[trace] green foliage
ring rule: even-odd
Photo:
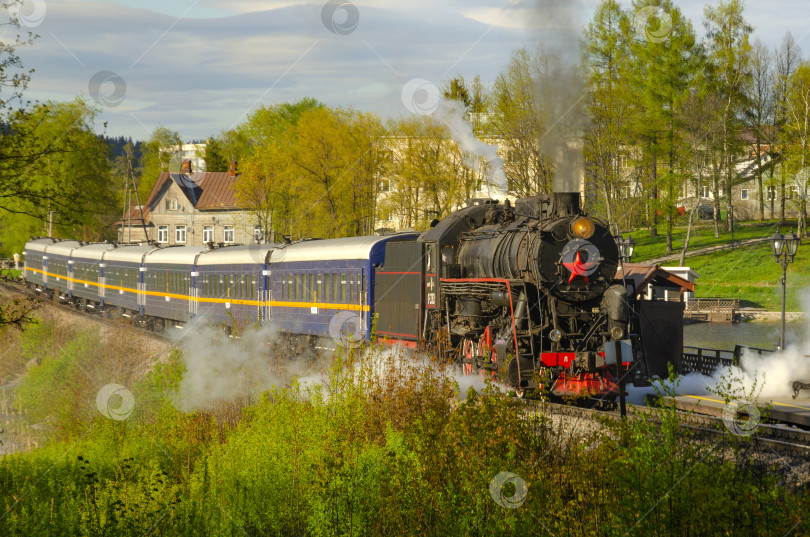
[[[373,232],[376,192],[382,165],[381,153],[377,146],[384,130],[377,116],[351,110],[331,109],[312,99],[304,99],[296,103],[287,103],[257,110],[237,130],[249,144],[241,168],[243,172],[236,187],[236,196],[239,204],[251,211],[270,241],[274,234],[286,234],[298,237],[336,237],[369,234]]]
[[[206,142],[204,152],[201,156],[205,162],[207,172],[224,172],[229,171],[229,161],[225,154],[225,149],[222,142],[219,138],[215,138],[211,135]]]
[[[140,198],[144,204],[161,172],[178,171],[180,162],[176,163],[177,169],[170,170],[174,155],[181,150],[182,140],[178,132],[169,129],[161,125],[155,128],[150,137],[142,146],[143,162],[140,181],[138,186]]]
[[[20,252],[29,235],[45,235],[49,213],[53,211],[54,235],[86,240],[99,240],[110,235],[104,226],[112,222],[117,211],[107,155],[107,146],[93,131],[93,124],[97,111],[79,98],[65,103],[48,102],[12,116],[8,127],[12,133],[3,136],[3,142],[0,146],[0,239],[10,252]]]
[[[502,138],[502,149],[507,156],[504,165],[504,171],[509,189],[521,196],[528,196],[551,191],[551,173],[549,156],[540,154],[538,142],[544,130],[542,118],[543,112],[536,94],[537,81],[536,76],[537,66],[543,60],[536,55],[532,55],[525,48],[514,51],[507,65],[494,82],[489,100],[491,117],[488,127],[489,132]]]
[[[739,527],[751,534],[783,534],[792,528],[799,534],[810,529],[802,518],[809,504],[806,491],[790,489],[767,474],[750,472],[744,463],[734,465],[715,445],[705,445],[686,435],[672,406],[654,410],[655,420],[635,419],[587,431],[579,421],[544,417],[542,407],[527,408],[492,385],[460,402],[455,380],[441,364],[404,362],[384,350],[373,350],[336,357],[327,383],[308,388],[296,383],[267,391],[257,403],[236,412],[224,407],[213,413],[179,413],[170,402],[184,372],[178,353],[131,386],[137,405],[127,421],[90,417],[81,435],[72,441],[55,441],[37,450],[0,457],[0,531],[4,535],[283,535],[382,535],[603,534],[708,535]],[[61,404],[71,406],[59,393],[81,367],[91,367],[76,354],[92,345],[91,334],[62,333],[43,323],[26,338],[24,353],[43,355],[43,365],[62,381],[46,380],[42,369],[25,391],[24,404],[37,407],[36,394],[54,393]],[[524,504],[515,509],[501,507],[491,497],[492,479],[502,471],[513,472],[529,485]],[[517,493],[515,485],[506,485],[499,493],[507,498]],[[48,419],[57,425],[69,415],[51,412]]]

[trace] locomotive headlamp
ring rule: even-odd
[[[554,342],[559,342],[562,336],[562,332],[558,329],[555,329],[551,331],[549,335],[550,339]]]
[[[588,239],[593,236],[595,229],[594,221],[586,217],[579,217],[571,223],[570,230],[573,235],[584,239]]]
[[[612,339],[615,340],[620,340],[624,335],[624,329],[620,326],[616,326],[611,329],[611,330],[610,334]]]

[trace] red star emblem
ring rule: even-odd
[[[570,284],[577,276],[581,276],[587,284],[589,281],[587,275],[590,270],[598,264],[595,262],[582,262],[580,251],[576,251],[576,256],[573,262],[567,263],[564,262],[561,264],[571,272],[568,282]]]

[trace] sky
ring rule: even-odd
[[[102,0],[25,0],[18,13],[24,27],[40,36],[32,46],[19,49],[25,67],[35,69],[27,94],[28,99],[66,101],[82,95],[100,108],[96,131],[145,140],[159,124],[179,132],[184,140],[203,139],[238,125],[255,108],[311,96],[331,106],[349,107],[387,117],[405,116],[431,100],[434,89],[458,74],[471,81],[477,73],[489,85],[506,65],[512,51],[520,47],[534,48],[552,33],[547,15],[558,0],[450,0],[444,2],[379,0],[372,2],[340,0],[301,2],[290,0]],[[756,27],[754,35],[771,47],[777,47],[788,30],[810,54],[810,10],[800,0],[748,1],[745,18]],[[702,36],[703,1],[681,0],[675,2]],[[598,0],[583,0],[572,24],[581,27],[591,16]],[[0,27],[0,39],[8,39],[10,29]],[[571,1],[559,0],[560,5],[571,6]]]

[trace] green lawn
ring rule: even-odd
[[[759,307],[778,312],[781,308],[781,266],[777,264],[770,250],[770,242],[754,245],[687,258],[685,263],[699,274],[696,287],[696,297],[709,297],[739,298],[743,307]],[[803,311],[800,298],[802,290],[810,285],[810,245],[805,244],[800,246],[794,262],[788,268],[786,310],[791,311]],[[641,262],[667,255],[665,225],[658,225],[658,236],[650,237],[648,229],[638,229],[631,232],[636,244],[632,262]],[[778,228],[783,234],[795,229],[795,220],[780,225],[776,220],[761,222],[756,221],[735,223],[734,242],[751,238],[770,237]],[[689,247],[690,251],[715,245],[730,243],[731,235],[727,230],[725,222],[721,222],[719,239],[714,237],[713,221],[698,221],[693,227]],[[687,226],[681,224],[673,229],[673,253],[680,253]]]
[[[781,307],[781,266],[777,264],[771,252],[769,243],[765,243],[688,258],[686,264],[701,276],[697,281],[696,292],[697,297],[716,297],[739,298],[742,306],[765,308],[772,311],[778,311]],[[800,294],[810,283],[810,246],[800,246],[793,264],[788,265],[787,282],[787,301],[786,310],[791,311],[802,311]]]
[[[630,233],[636,242],[636,246],[632,261],[639,262],[667,255],[666,246],[666,225],[661,223],[658,227],[658,236],[650,237],[648,229],[636,229]],[[714,227],[712,221],[698,221],[693,227],[689,245],[689,250],[697,249],[731,242],[731,233],[727,231],[726,223],[721,221],[719,238],[714,238]],[[768,237],[776,231],[778,223],[776,220],[761,222],[743,222],[735,223],[734,237],[735,241],[753,238]],[[673,229],[673,253],[679,253],[682,247],[686,232],[686,225],[680,225]],[[785,233],[795,228],[795,221],[791,221],[780,227],[781,232]],[[624,232],[625,237],[629,234]]]

